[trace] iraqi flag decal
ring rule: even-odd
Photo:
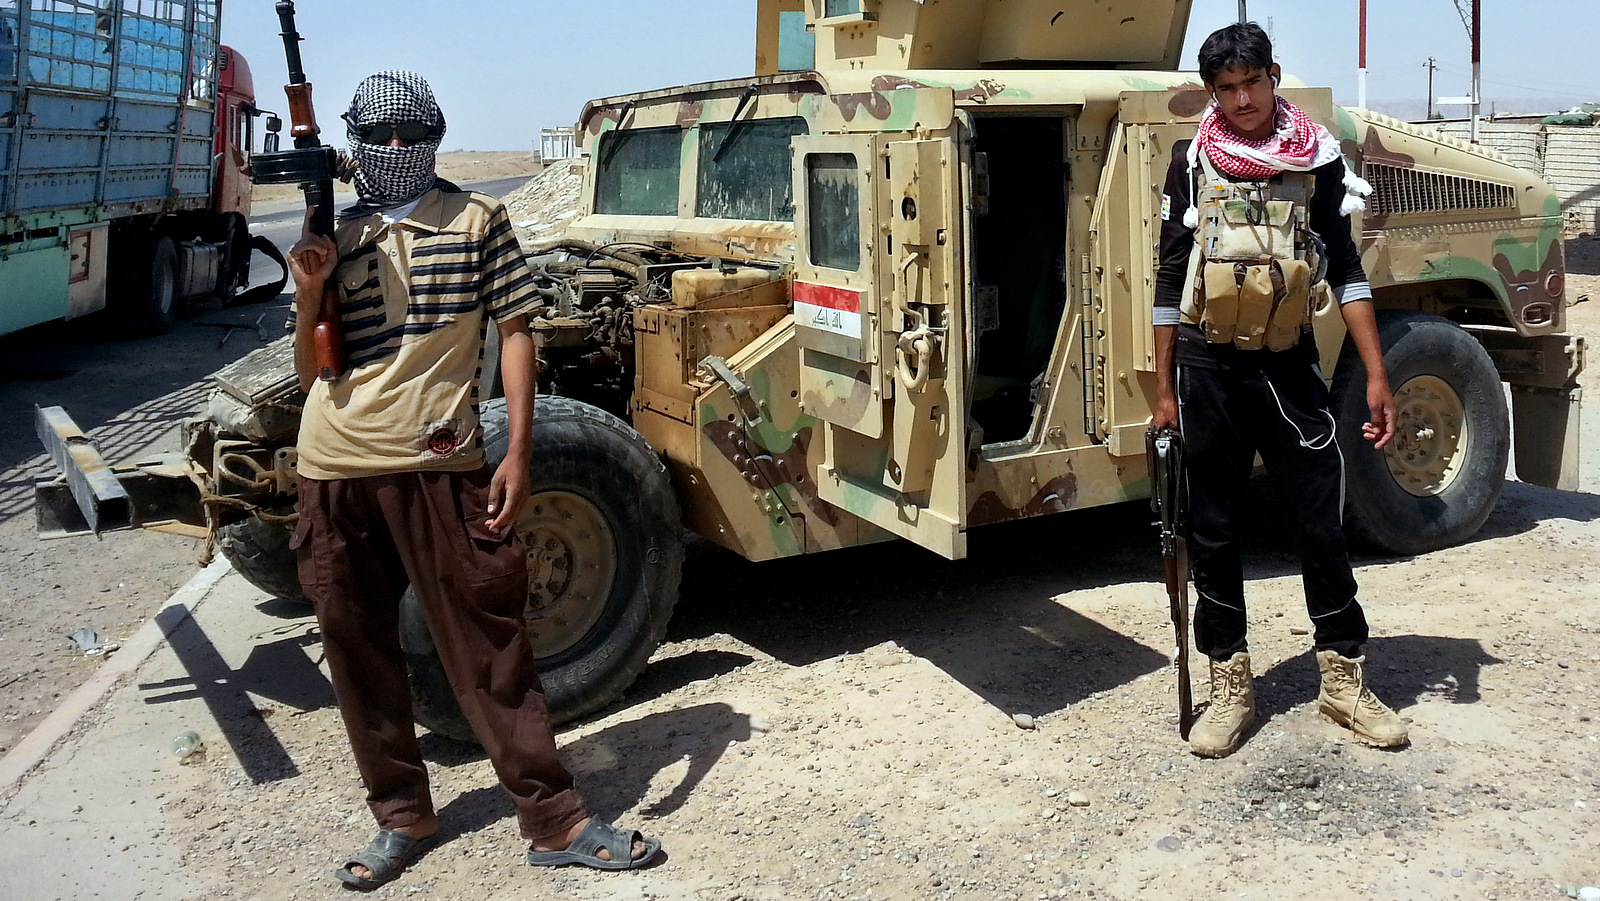
[[[797,324],[822,331],[857,340],[861,340],[861,292],[851,290],[796,281],[794,285],[794,316]]]

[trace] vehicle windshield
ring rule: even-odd
[[[700,127],[698,185],[696,211],[697,217],[788,222],[794,215],[793,180],[791,173],[790,146],[792,137],[809,132],[804,118],[787,118],[705,124]]]
[[[679,127],[668,127],[608,132],[600,142],[598,154],[596,212],[604,214],[663,216],[677,216],[683,133]]]
[[[674,126],[613,131],[603,136],[597,152],[595,212],[601,214],[678,217],[683,160],[696,158],[694,217],[760,221],[792,221],[794,217],[794,193],[790,145],[794,136],[808,134],[807,122],[801,117],[778,118],[704,123],[689,131],[686,137],[697,142],[698,155],[686,154],[684,129]]]

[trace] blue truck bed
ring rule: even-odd
[[[96,221],[134,214],[206,207],[210,201],[220,3],[216,0],[118,0],[101,8],[98,0],[35,0],[0,8],[0,239],[36,227],[27,220],[40,213],[69,213]]]

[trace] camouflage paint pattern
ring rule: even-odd
[[[683,133],[681,211],[692,211],[700,126],[732,119],[750,85],[756,87],[740,118],[804,117],[810,134],[899,135],[943,132],[964,113],[1069,109],[1070,210],[1121,209],[1095,227],[1084,213],[1069,216],[1068,301],[1045,377],[1034,428],[1023,441],[970,451],[958,438],[944,452],[966,455],[962,528],[1136,499],[1149,491],[1138,433],[1154,390],[1145,289],[1159,225],[1153,211],[1173,141],[1188,137],[1209,99],[1194,73],[852,65],[847,68],[719,83],[596,101],[587,107],[579,129],[592,153],[600,136],[616,128],[678,127]],[[792,316],[728,359],[759,405],[758,420],[719,382],[695,382],[694,420],[669,454],[691,528],[751,559],[767,559],[881,540],[913,529],[917,511],[863,482],[827,485],[827,420],[866,423],[884,404],[877,376],[843,371],[835,382],[803,386]],[[1406,172],[1431,173],[1511,188],[1509,204],[1364,216],[1355,225],[1379,306],[1426,307],[1425,296],[1489,306],[1524,336],[1547,335],[1562,328],[1564,279],[1558,202],[1549,186],[1494,154],[1369,112],[1334,108],[1330,98],[1311,104],[1341,142],[1351,167],[1382,166]],[[570,232],[594,241],[662,241],[678,252],[796,265],[796,223],[592,214],[595,166],[587,174],[588,213]],[[1344,334],[1335,310],[1318,316],[1318,340],[1330,365]],[[1126,103],[1142,93],[1146,118],[1133,128]],[[1137,164],[1117,181],[1108,169],[1121,157]],[[893,363],[876,350],[867,363],[893,376]],[[888,471],[887,450],[864,465]],[[885,7],[909,13],[908,0],[885,0]],[[863,223],[864,232],[887,232],[886,223]]]
[[[736,404],[727,385],[718,383],[701,394],[696,409],[695,459],[685,469],[706,486],[706,502],[718,508],[720,529],[701,534],[755,561],[885,540],[891,535],[820,499],[814,477],[823,455],[818,436],[819,421],[802,410],[795,388],[798,378],[793,316],[786,318],[744,352],[729,359],[729,365],[748,383],[760,421],[753,421],[749,408]]]
[[[1564,327],[1564,259],[1560,241],[1561,219],[1559,196],[1537,176],[1519,169],[1499,154],[1461,142],[1438,132],[1365,111],[1339,109],[1334,124],[1349,163],[1370,176],[1375,165],[1402,172],[1435,173],[1502,190],[1500,196],[1509,194],[1510,204],[1492,206],[1467,204],[1455,209],[1365,215],[1360,221],[1362,260],[1382,306],[1382,289],[1431,283],[1448,296],[1472,290],[1471,284],[1492,296],[1508,323],[1524,336],[1552,334]]]

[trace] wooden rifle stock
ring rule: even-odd
[[[305,75],[298,46],[301,40],[295,25],[295,13],[293,0],[280,0],[276,7],[282,29],[290,82],[285,88],[291,124],[291,135],[299,158],[286,161],[285,171],[300,173],[307,204],[314,211],[311,223],[312,233],[336,240],[331,153],[322,146],[313,103],[313,86]],[[336,283],[325,284],[312,336],[318,379],[334,382],[342,373],[345,365],[339,293]]]
[[[335,381],[343,371],[345,362],[344,356],[339,293],[337,287],[327,286],[324,290],[317,321],[312,334],[314,350],[314,357],[319,379],[326,381]]]

